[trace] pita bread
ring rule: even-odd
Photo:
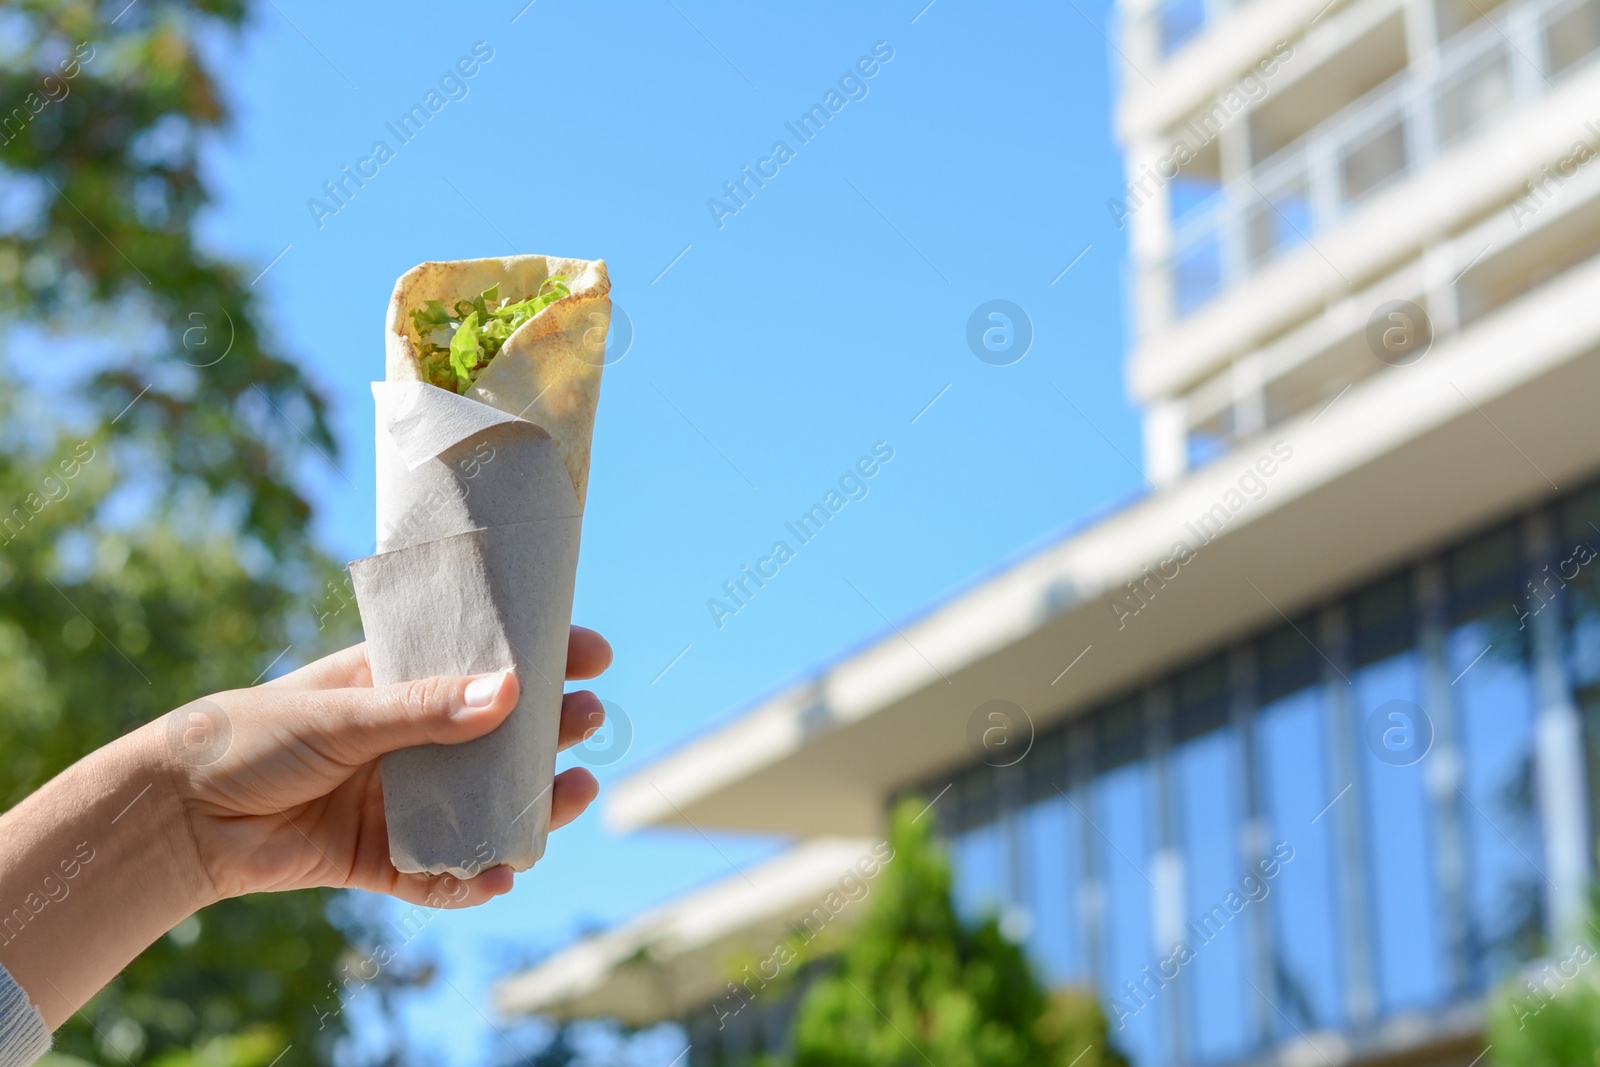
[[[390,381],[424,381],[417,334],[409,314],[432,298],[451,306],[498,284],[501,296],[516,301],[535,294],[549,277],[565,278],[571,294],[546,307],[512,333],[466,396],[539,425],[557,442],[581,510],[585,499],[593,429],[610,317],[610,284],[605,262],[530,255],[424,263],[401,275],[391,296],[386,325],[386,378]]]

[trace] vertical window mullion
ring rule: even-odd
[[[1230,720],[1237,738],[1239,778],[1237,786],[1240,792],[1243,819],[1238,836],[1241,865],[1246,872],[1256,873],[1266,854],[1266,836],[1257,771],[1258,762],[1252,719],[1258,704],[1256,660],[1253,645],[1245,644],[1233,649],[1229,658],[1229,688]],[[1275,1003],[1282,992],[1275,989],[1276,978],[1272,964],[1272,932],[1270,911],[1265,907],[1250,908],[1247,966],[1250,981],[1260,990],[1272,990]],[[1274,1007],[1258,996],[1253,998],[1257,1045],[1271,1045],[1274,1025]]]
[[[1318,644],[1322,653],[1329,661],[1322,673],[1327,705],[1328,746],[1337,789],[1350,791],[1340,799],[1330,798],[1330,806],[1321,817],[1333,820],[1340,875],[1338,885],[1341,927],[1346,931],[1344,969],[1349,1019],[1356,1028],[1370,1027],[1376,1016],[1371,925],[1369,919],[1369,876],[1362,813],[1364,799],[1355,750],[1354,702],[1349,673],[1352,668],[1348,612],[1343,605],[1326,608],[1319,617]]]
[[[1098,985],[1103,975],[1107,951],[1103,941],[1106,931],[1103,879],[1097,860],[1097,839],[1084,814],[1093,810],[1091,787],[1094,777],[1095,756],[1092,718],[1086,717],[1071,727],[1068,736],[1068,760],[1070,779],[1067,790],[1073,809],[1073,815],[1080,824],[1077,839],[1081,874],[1075,895],[1074,908],[1078,923],[1079,944],[1083,946],[1085,973]],[[1116,997],[1117,990],[1105,990],[1105,997]]]
[[[999,810],[1001,845],[1005,867],[1004,903],[999,916],[1003,933],[1020,944],[1024,944],[1026,931],[1019,926],[1019,919],[1027,914],[1024,923],[1031,923],[1026,887],[1027,861],[1022,839],[1021,813],[1025,803],[1023,774],[1018,764],[996,769]]]
[[[1170,755],[1172,746],[1172,697],[1169,685],[1159,685],[1146,692],[1145,705],[1148,768],[1151,776],[1151,806],[1153,853],[1150,871],[1155,886],[1151,896],[1151,943],[1158,956],[1170,951],[1181,937],[1185,910],[1183,858],[1179,840],[1175,785]],[[1166,1021],[1169,1062],[1179,1064],[1190,1061],[1185,982],[1180,975],[1170,995],[1161,998]]]
[[[1587,773],[1582,722],[1575,701],[1564,653],[1563,617],[1571,604],[1560,604],[1539,611],[1526,623],[1531,628],[1531,653],[1536,702],[1535,755],[1537,805],[1547,867],[1545,921],[1547,939],[1552,945],[1569,936],[1586,919],[1588,883],[1591,868]],[[1553,516],[1546,510],[1529,515],[1525,527],[1528,570],[1532,573],[1551,561],[1556,546]]]
[[[1422,662],[1424,711],[1431,723],[1434,737],[1432,751],[1425,757],[1425,779],[1431,810],[1434,869],[1442,921],[1449,988],[1453,995],[1463,995],[1470,987],[1472,970],[1466,900],[1467,859],[1460,785],[1462,762],[1456,711],[1445,653],[1448,603],[1443,562],[1433,559],[1417,568],[1418,641]]]

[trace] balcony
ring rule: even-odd
[[[1177,219],[1169,262],[1174,317],[1187,316],[1282,255],[1332,227],[1370,197],[1423,168],[1497,118],[1545,94],[1600,51],[1600,0],[1528,0],[1506,5],[1459,34],[1440,50],[1437,63],[1404,70],[1234,180]]]
[[[1249,0],[1157,0],[1148,15],[1154,31],[1152,35],[1162,59],[1166,59],[1199,34],[1209,25],[1218,21],[1231,9]]]
[[[1208,378],[1182,396],[1186,468],[1194,470],[1290,420],[1314,414],[1329,407],[1351,387],[1390,371],[1391,363],[1378,359],[1367,336],[1369,311],[1396,299],[1410,302],[1425,316],[1426,330],[1440,352],[1456,346],[1463,333],[1480,325],[1524,339],[1517,356],[1526,357],[1530,346],[1544,343],[1553,316],[1546,303],[1554,290],[1571,291],[1578,277],[1590,277],[1600,265],[1600,168],[1579,170],[1539,195],[1526,198],[1516,212],[1497,211],[1382,278]]]
[[[1164,0],[1156,6],[1151,14],[1156,30],[1155,38],[1163,58],[1170,56],[1185,43],[1200,33],[1212,16],[1208,10],[1209,4],[1204,0]]]

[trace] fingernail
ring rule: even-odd
[[[484,708],[493,704],[505,682],[508,672],[502,671],[476,678],[466,687],[463,697],[466,706],[474,708]]]

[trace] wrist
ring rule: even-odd
[[[149,945],[213,897],[193,846],[158,720],[81,759],[0,818],[0,910],[11,922],[0,925],[0,959],[54,1028]]]
[[[125,745],[126,749],[115,753],[123,765],[119,776],[127,782],[122,788],[127,808],[118,807],[118,825],[134,820],[131,828],[150,843],[140,854],[150,857],[145,861],[165,865],[171,891],[170,904],[180,911],[175,923],[221,899],[201,855],[192,829],[190,802],[193,792],[187,777],[191,769],[176,751],[166,715],[120,739],[104,751],[109,753]]]

